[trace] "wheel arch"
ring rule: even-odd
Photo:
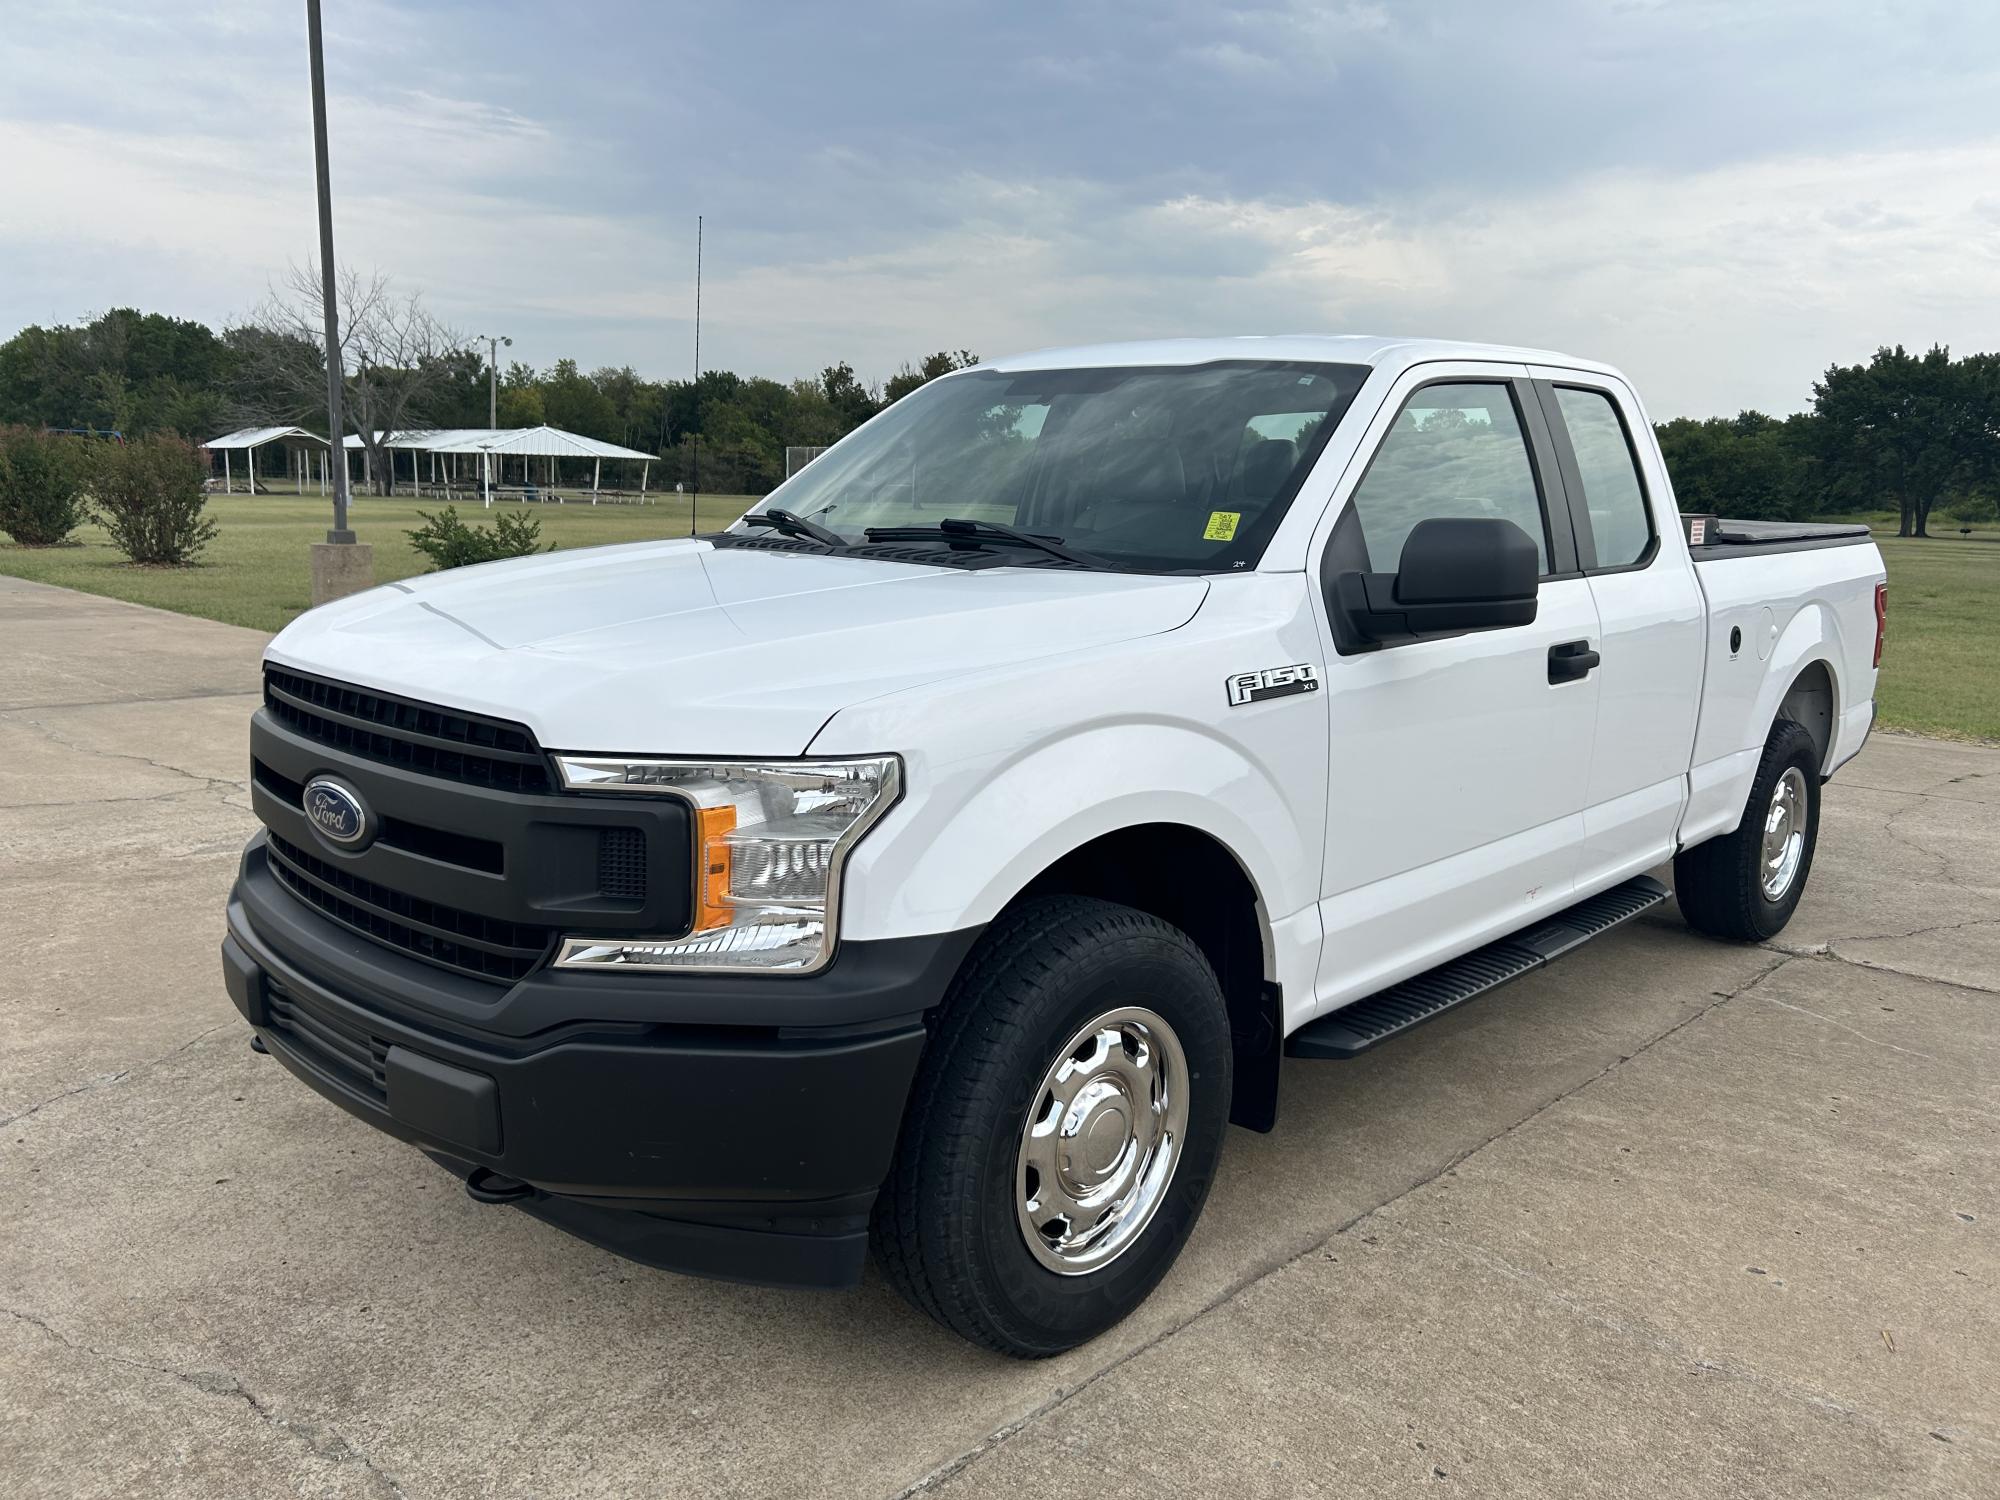
[[[1317,901],[1325,810],[1325,761],[1289,753],[1295,746],[1247,743],[1229,734],[1230,724],[1156,718],[1120,718],[1005,746],[1000,755],[943,755],[935,748],[908,757],[911,794],[856,846],[843,885],[843,935],[860,938],[902,936],[986,926],[1026,893],[1065,889],[1131,905],[1188,929],[1218,970],[1239,1039],[1236,1121],[1268,1129],[1282,1021],[1278,1001],[1285,987],[1310,984],[1317,964]]]
[[[1787,719],[1800,724],[1813,737],[1822,776],[1826,774],[1839,718],[1839,702],[1836,678],[1830,659],[1816,656],[1804,664],[1795,674],[1780,700],[1773,721]]]
[[[1823,776],[1834,747],[1841,706],[1840,664],[1845,644],[1837,614],[1816,600],[1801,609],[1790,619],[1771,651],[1764,683],[1749,728],[1755,739],[1746,739],[1745,748],[1760,747],[1780,718],[1794,718],[1814,737]]]
[[[1274,942],[1268,912],[1252,874],[1231,849],[1211,832],[1183,822],[1146,822],[1104,832],[1070,849],[1034,876],[1007,905],[1049,894],[1089,895],[1147,912],[1185,931],[1206,956],[1220,983],[1229,1014],[1235,1062],[1231,1122],[1265,1132],[1275,1123],[1277,1072],[1282,1053],[1282,1018]]]

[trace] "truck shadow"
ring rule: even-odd
[[[836,1294],[786,1292],[694,1280],[621,1263],[522,1218],[489,1231],[515,1242],[552,1282],[532,1300],[562,1311],[543,1331],[550,1338],[599,1322],[594,1339],[636,1340],[675,1362],[722,1348],[737,1371],[832,1413],[875,1399],[947,1409],[958,1399],[936,1383],[1006,1391],[1070,1382],[1175,1329],[1240,1288],[1432,1177],[1672,1028],[1770,959],[1766,952],[1705,942],[1688,932],[1670,906],[1541,972],[1443,1017],[1371,1054],[1343,1063],[1287,1061],[1279,1127],[1268,1136],[1233,1129],[1201,1223],[1179,1264],[1146,1305],[1124,1325],[1082,1349],[1041,1365],[1024,1365],[971,1349],[905,1304],[873,1273],[860,1289]]]

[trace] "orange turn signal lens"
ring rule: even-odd
[[[732,804],[698,808],[699,841],[699,904],[694,931],[705,931],[728,924],[733,914],[727,898],[731,878],[732,851],[726,837],[737,825],[737,810]]]

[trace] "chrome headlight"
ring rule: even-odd
[[[556,966],[595,969],[636,966],[707,970],[802,971],[819,968],[830,958],[836,929],[840,871],[849,850],[900,794],[900,761],[894,756],[807,761],[713,762],[556,755],[566,788],[585,792],[652,793],[676,796],[688,803],[695,852],[692,929],[685,937],[660,939],[563,938]]]

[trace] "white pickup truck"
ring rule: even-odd
[[[1194,1228],[1230,1121],[1264,1131],[1276,1120],[1281,1058],[1346,1059],[1555,957],[1670,895],[1704,933],[1754,942],[1784,927],[1811,871],[1822,783],[1868,736],[1886,609],[1883,562],[1862,528],[1776,527],[1679,517],[1644,408],[1617,371],[1548,352],[1430,341],[1301,337],[1137,343],[1011,357],[933,381],[863,426],[721,534],[553,554],[402,581],[306,614],[272,642],[250,744],[259,819],[229,905],[224,978],[260,1049],[350,1112],[421,1147],[468,1187],[645,1263],[719,1277],[817,1287],[855,1283],[871,1242],[886,1276],[931,1317],[995,1350],[1045,1356],[1102,1332],[1149,1294]]]

